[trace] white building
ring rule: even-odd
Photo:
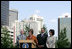
[[[24,22],[19,22],[17,19],[14,23],[14,43],[16,43],[17,36],[20,35],[20,30],[23,29],[24,29],[25,32],[25,27],[26,23]]]
[[[36,21],[38,25],[38,28],[37,28],[39,32],[43,26],[43,17],[39,16],[35,14],[34,13],[31,17],[30,15],[30,20]]]
[[[43,17],[39,16],[35,14],[34,14],[32,15],[31,15],[29,20],[21,20],[27,25],[29,25],[30,29],[33,29],[34,31],[34,35],[36,36],[40,33],[38,32],[42,30],[41,29],[43,26]]]
[[[34,14],[35,15],[30,16],[30,19],[28,20],[22,20],[21,22],[17,21],[15,21],[14,26],[15,26],[14,31],[15,29],[14,33],[16,33],[14,35],[15,39],[14,40],[16,44],[16,39],[19,34],[20,36],[20,30],[23,29],[24,29],[25,32],[25,26],[27,25],[29,28],[34,30],[34,35],[36,36],[40,33],[38,32],[42,30],[41,29],[43,26],[43,17],[39,16],[38,16]],[[27,33],[27,32],[26,31],[26,33]]]

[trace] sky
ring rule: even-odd
[[[44,19],[44,21],[43,21],[46,27],[47,27],[48,32],[48,34],[50,29],[54,29],[55,31],[55,36],[59,37],[58,36],[58,18],[63,15],[66,14],[71,14],[71,1],[10,1],[9,4],[9,9],[14,9],[18,10],[18,20],[20,21],[24,19],[29,19],[29,16],[33,15],[31,14],[36,14],[43,17]]]

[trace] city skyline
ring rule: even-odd
[[[48,31],[50,30],[48,29],[54,29],[55,31],[55,36],[58,36],[58,16],[62,15],[66,13],[72,14],[71,13],[71,1],[9,1],[9,9],[14,9],[18,10],[18,20],[20,21],[24,19],[29,19],[29,16],[33,15],[31,14],[36,14],[43,17],[44,19],[44,23],[46,26]],[[49,33],[50,32],[48,32],[48,33]]]

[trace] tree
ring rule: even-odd
[[[12,45],[13,41],[12,43],[12,38],[11,38],[9,33],[10,33],[7,28],[8,27],[1,27],[1,48],[8,48],[13,47],[13,43]]]
[[[44,29],[46,34],[48,34],[47,28],[44,24],[43,26],[43,30]],[[41,33],[41,31],[38,32]]]
[[[59,32],[59,37],[57,41],[56,42],[56,48],[70,48],[71,45],[67,38],[66,33],[66,28],[62,29],[64,30],[61,30],[60,34]]]
[[[48,33],[47,28],[44,24],[43,27],[45,31],[46,35]]]
[[[26,31],[25,35],[28,36],[28,31],[30,30],[30,26],[25,25],[25,33]]]

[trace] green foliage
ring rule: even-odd
[[[25,33],[26,31],[25,35],[28,36],[28,32],[30,29],[30,27],[26,25],[25,26]]]
[[[12,45],[13,41],[12,43],[12,38],[11,38],[9,33],[10,33],[6,27],[1,27],[1,48],[8,48],[12,47],[13,43]]]
[[[43,27],[45,31],[46,35],[48,33],[47,28],[44,24]],[[41,33],[41,31],[38,32]]]
[[[43,27],[45,31],[46,35],[48,33],[47,28],[44,24]]]
[[[62,30],[61,31],[59,34],[58,40],[56,42],[56,48],[70,48],[71,45],[67,38],[66,33],[66,28],[65,28]]]

